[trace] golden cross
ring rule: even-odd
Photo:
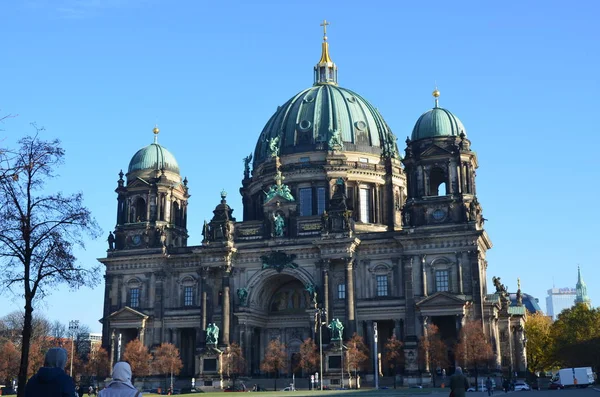
[[[328,25],[330,25],[330,23],[325,20],[322,21],[324,22],[319,25],[322,26],[323,26],[324,32],[324,37],[326,37],[326,30]]]

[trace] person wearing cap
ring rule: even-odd
[[[75,385],[72,378],[64,372],[67,361],[67,353],[65,349],[59,347],[55,347],[48,350],[45,356],[44,366],[33,376],[29,380],[25,387],[25,397],[71,397],[75,396]]]
[[[135,388],[131,382],[132,372],[130,365],[126,362],[118,362],[113,366],[112,380],[104,389],[99,392],[98,397],[138,397],[142,394]]]

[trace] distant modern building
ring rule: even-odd
[[[575,303],[582,303],[586,304],[590,309],[591,307],[591,300],[587,294],[587,288],[585,283],[582,278],[580,268],[578,265],[578,280],[576,286],[576,292]]]
[[[90,353],[100,348],[102,341],[102,333],[80,333],[77,337],[77,350],[80,356],[86,356]]]
[[[553,320],[556,320],[558,315],[563,310],[571,307],[574,305],[576,296],[576,290],[573,288],[553,288],[548,290],[548,295],[546,298],[547,315],[552,317]]]

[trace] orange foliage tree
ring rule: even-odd
[[[6,341],[0,348],[0,383],[10,384],[13,379],[17,377],[19,371],[20,357],[20,353],[16,346],[10,341]]]
[[[265,354],[260,366],[261,370],[267,373],[275,373],[274,390],[277,391],[276,380],[279,377],[279,373],[287,368],[287,359],[286,346],[279,339],[275,339],[270,341],[266,349]]]
[[[422,365],[428,365],[433,374],[436,373],[435,369],[440,368],[445,368],[449,366],[448,353],[448,346],[442,339],[438,327],[433,324],[428,324],[426,335],[420,337],[420,342],[419,346],[420,352],[419,357]],[[432,379],[435,387],[435,375]]]
[[[222,363],[225,374],[231,379],[235,382],[235,378],[240,375],[244,374],[246,367],[246,361],[243,355],[240,345],[234,342],[227,347],[227,348],[223,354],[222,359]]]
[[[147,347],[138,339],[136,339],[129,342],[126,346],[123,355],[123,359],[129,363],[132,369],[133,376],[138,377],[144,377],[150,375],[152,356],[149,352]]]
[[[398,373],[400,368],[404,363],[404,358],[403,343],[397,339],[395,335],[392,335],[392,337],[388,339],[384,347],[385,354],[384,356],[386,361],[392,370],[394,378],[394,388],[396,388],[396,376]]]
[[[93,349],[90,353],[87,363],[85,367],[85,372],[89,375],[94,377],[97,379],[103,379],[107,377],[110,373],[110,368],[109,357],[107,352],[103,347],[98,349]]]
[[[354,333],[350,339],[346,343],[347,348],[346,353],[344,358],[345,360],[346,370],[350,376],[353,369],[356,379],[357,371],[363,370],[365,365],[368,361],[369,350],[365,344],[363,338],[356,333]]]
[[[312,338],[306,338],[300,346],[299,350],[300,358],[298,366],[295,370],[301,369],[309,376],[315,372],[320,364],[320,359],[316,344],[315,343]]]
[[[465,323],[460,332],[459,337],[459,342],[455,348],[456,360],[466,368],[471,368],[475,370],[475,381],[477,386],[478,376],[478,368],[482,366],[487,366],[494,357],[492,347],[489,338],[484,334],[482,322],[474,320]]]
[[[158,375],[165,375],[167,379],[169,375],[178,375],[183,367],[183,364],[180,357],[179,349],[174,345],[170,343],[163,343],[155,350],[154,357],[152,364],[153,372]]]

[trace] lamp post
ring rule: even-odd
[[[322,331],[322,326],[326,324],[322,321],[322,317],[324,313],[324,309],[320,308],[316,308],[316,325],[319,329],[319,353],[320,373],[319,371],[320,390],[323,391],[323,352]]]
[[[73,320],[69,322],[69,326],[68,328],[71,333],[72,344],[71,349],[71,354],[70,373],[71,378],[73,375],[73,369],[74,349],[74,337],[79,327],[79,321],[77,320]]]

